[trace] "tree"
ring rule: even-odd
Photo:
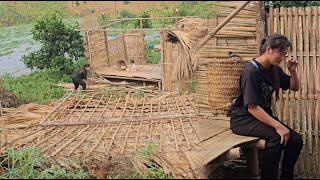
[[[79,31],[75,31],[75,29],[79,29],[78,23],[73,24],[75,25],[65,24],[59,16],[55,13],[51,14],[47,14],[35,21],[31,31],[33,35],[33,39],[42,43],[42,47],[37,51],[31,53],[22,57],[21,61],[25,63],[28,68],[32,69],[37,68],[41,70],[44,69],[55,69],[61,72],[69,74],[72,70],[72,64],[76,61],[81,57],[84,57],[84,53],[83,40],[81,35]]]
[[[149,19],[143,19],[142,21],[142,25],[143,27],[141,28],[151,28],[152,24],[151,20]],[[144,11],[142,15],[139,17],[144,18],[150,18],[150,15],[148,11]],[[137,20],[135,24],[135,28],[140,27],[140,20]]]
[[[320,1],[266,1],[267,6],[273,6],[274,8],[285,7],[301,7],[314,6],[318,6],[320,5]]]

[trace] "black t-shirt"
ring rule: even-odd
[[[267,69],[254,59],[251,62],[247,63],[242,72],[240,78],[240,86],[241,90],[240,95],[237,99],[237,101],[231,108],[231,121],[237,121],[250,118],[254,118],[252,114],[248,112],[248,104],[251,103],[259,105],[263,109],[271,116],[273,116],[272,111],[271,103],[273,93],[276,87],[276,86],[273,82],[272,74],[271,70]],[[284,90],[289,89],[290,85],[290,76],[286,74],[280,66],[278,69],[280,84],[280,88]]]

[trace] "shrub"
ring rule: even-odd
[[[56,13],[52,13],[41,17],[34,23],[31,31],[33,35],[33,39],[42,43],[42,47],[37,51],[31,53],[22,57],[21,61],[25,63],[28,68],[32,69],[37,68],[41,70],[46,69],[55,69],[63,73],[70,74],[72,64],[76,61],[81,57],[84,57],[83,39],[79,31],[74,30],[79,28],[79,24],[77,22],[73,25],[66,24],[61,20]]]

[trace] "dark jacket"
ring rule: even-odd
[[[73,73],[72,75],[72,79],[87,79],[87,72],[85,68],[82,68],[78,71]]]

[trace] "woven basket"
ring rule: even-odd
[[[239,83],[240,75],[244,66],[246,65],[247,61],[242,61],[225,58],[226,59],[218,59],[211,61],[207,63],[208,79],[208,98],[209,104],[212,109],[228,108],[228,106],[233,99],[235,99],[239,92]]]

